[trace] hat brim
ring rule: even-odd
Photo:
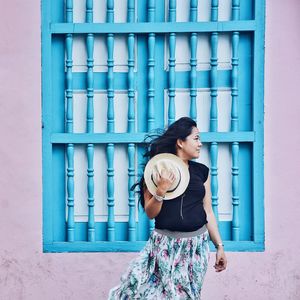
[[[175,166],[179,171],[180,177],[179,183],[177,187],[171,191],[167,191],[165,195],[165,200],[170,200],[175,198],[179,196],[184,193],[189,183],[190,178],[188,166],[184,163],[182,159],[177,156],[173,154],[167,153],[161,153],[151,158],[146,165],[144,173],[144,177],[146,185],[150,193],[153,195],[156,193],[157,187],[153,181],[152,174],[155,165],[161,160],[170,160]]]

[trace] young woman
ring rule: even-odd
[[[176,155],[188,166],[190,177],[189,183],[183,195],[170,200],[162,200],[174,181],[174,173],[163,169],[156,179],[157,189],[153,196],[148,190],[143,177],[139,183],[140,189],[140,199],[147,215],[151,219],[155,218],[155,228],[145,246],[137,258],[131,262],[126,272],[121,278],[121,283],[110,291],[108,299],[171,299],[201,299],[201,290],[209,259],[209,236],[217,249],[215,267],[216,273],[226,269],[227,261],[215,217],[212,208],[209,170],[206,165],[191,160],[199,157],[201,146],[197,125],[191,118],[183,117],[172,124],[163,134],[152,141],[149,146],[149,151],[145,154],[151,158],[160,153],[171,153]]]

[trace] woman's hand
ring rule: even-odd
[[[218,247],[216,254],[216,261],[214,267],[216,272],[220,272],[226,269],[227,264],[227,260],[223,247]]]
[[[158,196],[164,197],[167,191],[169,190],[173,183],[175,179],[175,176],[171,171],[164,169],[159,173],[159,172],[153,174],[157,187],[156,194]],[[150,193],[145,184],[144,193],[145,205],[144,205],[147,216],[151,219],[155,218],[159,213],[161,209],[162,205],[162,201],[157,201],[157,199]]]
[[[175,176],[172,171],[162,168],[161,173],[157,172],[155,175],[155,181],[157,185],[157,195],[162,196],[169,190],[173,183],[175,179]]]

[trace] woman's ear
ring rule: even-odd
[[[182,140],[181,139],[177,139],[177,140],[176,144],[179,149],[182,149],[183,145],[182,144]]]

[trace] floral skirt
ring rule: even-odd
[[[193,237],[175,238],[153,231],[143,250],[139,253],[138,257],[132,260],[126,272],[122,275],[120,284],[109,291],[109,300],[153,299],[164,300],[195,299],[199,300],[201,297],[201,290],[210,255],[209,250],[209,236],[208,231]]]

